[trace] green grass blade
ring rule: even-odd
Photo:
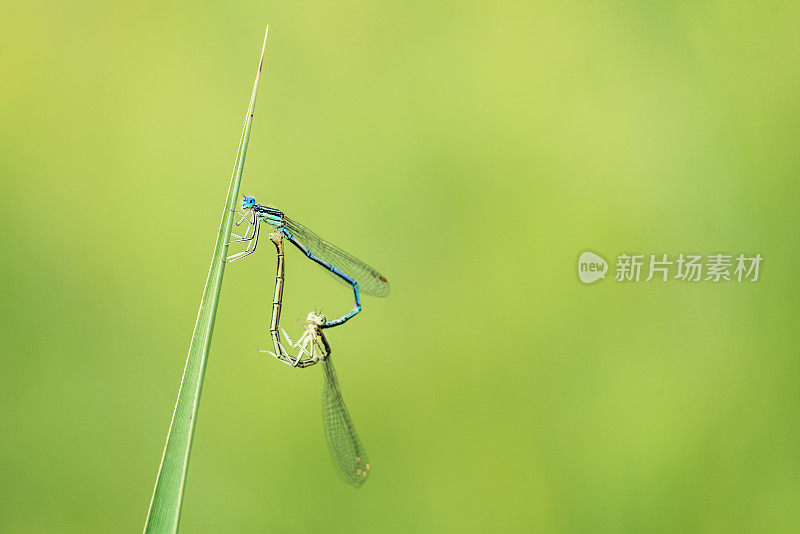
[[[215,317],[220,295],[225,264],[222,260],[227,254],[234,213],[248,144],[267,36],[266,32],[247,114],[245,120],[213,256],[189,350],[176,404],[144,529],[145,533],[173,533],[177,531],[191,448],[205,369],[207,363]]]

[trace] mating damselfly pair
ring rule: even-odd
[[[246,257],[256,251],[262,221],[278,231],[269,234],[269,239],[275,244],[277,252],[277,272],[270,331],[275,352],[263,351],[294,367],[304,368],[323,362],[325,381],[323,393],[323,421],[326,440],[333,458],[345,480],[357,487],[363,484],[370,471],[370,465],[343,400],[331,357],[332,350],[323,330],[343,324],[361,311],[360,293],[383,297],[390,293],[389,281],[376,270],[318,236],[306,227],[287,217],[278,209],[257,204],[253,197],[245,196],[241,206],[244,213],[238,212],[241,217],[236,226],[247,220],[248,225],[244,235],[231,234],[236,238],[230,243],[247,243],[245,250],[229,256],[226,261],[230,262]],[[324,316],[315,312],[309,313],[303,326],[305,331],[296,342],[282,329],[287,345],[299,352],[293,357],[281,342],[278,334],[285,276],[284,239],[288,240],[311,260],[317,263],[353,289],[355,306],[349,313],[330,321]]]

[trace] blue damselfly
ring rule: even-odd
[[[236,238],[230,243],[247,242],[246,250],[227,257],[228,262],[239,260],[255,252],[258,242],[261,221],[265,222],[278,231],[309,258],[330,272],[341,281],[353,288],[355,305],[349,313],[335,319],[326,321],[320,328],[329,328],[342,324],[361,311],[360,293],[384,298],[390,294],[390,287],[387,279],[375,269],[321,238],[311,230],[291,219],[278,209],[257,204],[252,196],[244,196],[241,206],[244,213],[237,212],[242,218],[235,224],[239,225],[244,221],[248,221],[248,227],[243,236],[232,234]]]

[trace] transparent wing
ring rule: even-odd
[[[323,260],[338,268],[357,282],[361,293],[379,297],[387,297],[390,292],[390,286],[387,280],[376,270],[332,244],[324,240],[312,231],[299,223],[284,216],[283,224],[308,250]]]
[[[328,357],[323,362],[325,381],[322,406],[325,437],[332,456],[339,470],[346,481],[358,489],[367,479],[370,469],[370,465],[365,452],[356,433],[355,428],[343,401],[340,389],[332,362],[332,358]]]

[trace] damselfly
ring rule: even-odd
[[[332,320],[328,320],[319,328],[329,328],[342,324],[361,311],[360,293],[381,297],[389,296],[390,288],[387,279],[376,270],[330,243],[324,240],[303,225],[287,217],[278,209],[257,204],[252,196],[244,196],[241,206],[244,213],[237,212],[242,218],[235,224],[239,225],[244,221],[248,221],[248,227],[243,236],[232,234],[236,239],[230,243],[247,242],[246,249],[225,259],[229,262],[239,260],[255,252],[257,246],[261,221],[265,222],[278,231],[309,258],[330,272],[341,281],[353,288],[355,303],[353,310],[342,316]]]
[[[298,349],[298,356],[291,356],[281,343],[278,335],[285,271],[283,237],[281,233],[270,233],[269,238],[276,245],[278,260],[275,293],[270,331],[276,353],[268,352],[280,360],[293,366],[304,368],[322,361],[325,378],[322,403],[323,424],[325,436],[330,452],[339,470],[347,482],[359,488],[365,481],[370,471],[370,465],[344,402],[331,358],[331,347],[322,330],[326,322],[324,315],[313,312],[309,313],[304,325],[305,331],[295,343],[281,327],[289,348]]]

